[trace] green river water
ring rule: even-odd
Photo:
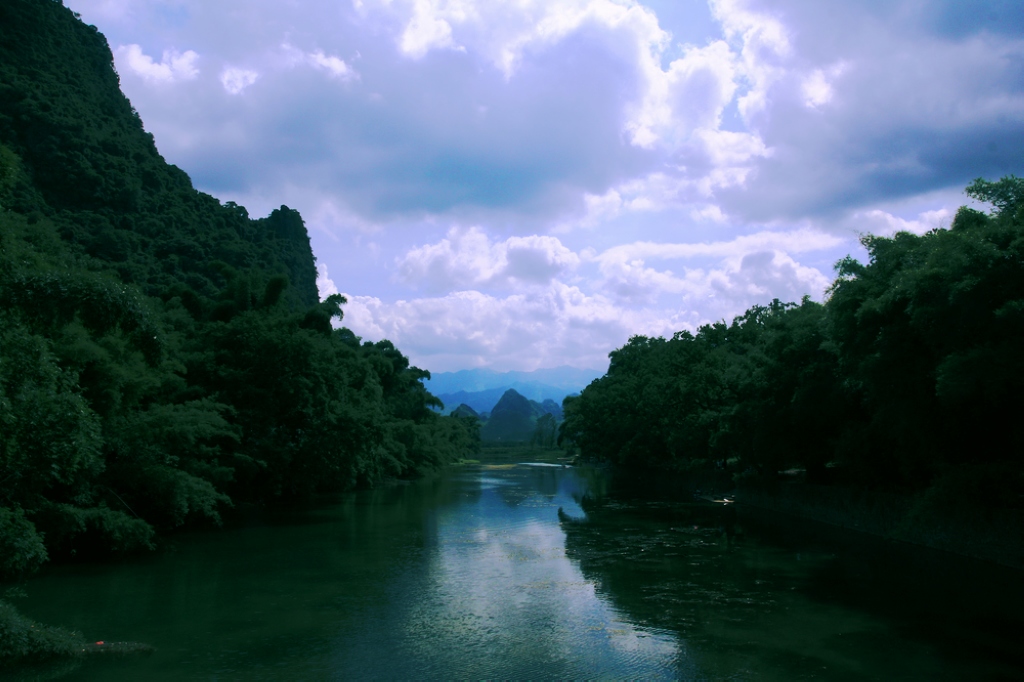
[[[653,495],[597,469],[525,464],[455,467],[427,480],[349,495],[333,506],[299,516],[265,518],[225,529],[172,536],[157,555],[118,564],[57,566],[30,581],[16,607],[32,619],[77,630],[92,640],[145,642],[156,648],[152,655],[117,659],[95,656],[78,663],[10,674],[21,679],[104,680],[593,679],[776,680],[1024,680],[1024,600],[1019,573],[926,550],[893,545],[819,526],[763,517],[760,513],[693,500],[692,494]]]

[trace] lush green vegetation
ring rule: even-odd
[[[937,229],[923,235],[867,236],[862,241],[871,258],[866,265],[848,257],[837,264],[838,274],[824,305],[809,301],[755,306],[729,324],[717,323],[674,335],[672,339],[636,337],[612,353],[608,374],[592,383],[579,397],[566,399],[561,441],[584,456],[636,467],[683,470],[706,465],[773,478],[782,469],[801,468],[810,482],[842,481],[857,486],[926,493],[937,505],[957,496],[991,508],[1024,507],[1024,426],[1018,416],[1024,411],[1024,358],[1019,341],[1024,337],[1024,180],[1010,176],[996,182],[977,180],[967,188],[968,195],[995,207],[987,214],[962,206],[949,229]]]
[[[86,643],[80,634],[55,627],[37,623],[23,616],[7,602],[0,600],[0,662],[15,662],[26,663],[49,660],[55,658],[74,658],[82,655],[86,648]]]
[[[307,504],[323,493],[371,485],[387,477],[410,477],[468,454],[478,441],[472,422],[441,416],[431,409],[439,404],[420,382],[430,374],[413,366],[390,342],[366,343],[335,323],[343,317],[341,295],[318,301],[314,260],[301,216],[284,206],[264,219],[251,219],[243,208],[195,191],[185,173],[165,162],[121,91],[106,39],[54,0],[8,0],[0,5],[0,581],[26,574],[50,558],[118,554],[153,548],[158,533],[192,523],[220,523],[223,510],[237,504]]]

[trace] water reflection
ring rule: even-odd
[[[565,523],[567,554],[598,587],[598,593],[617,606],[632,623],[673,632],[685,645],[700,676],[715,679],[784,680],[814,678],[834,680],[889,679],[1023,679],[1024,663],[1021,647],[1023,593],[1018,573],[918,548],[898,546],[789,518],[766,519],[760,512],[738,512],[734,507],[671,501],[681,496],[651,500],[650,494],[624,487],[606,495],[583,499],[587,523]]]
[[[565,554],[565,536],[556,519],[559,506],[582,516],[576,500],[585,494],[585,482],[568,469],[520,466],[486,469],[466,474],[465,484],[479,483],[481,495],[474,501],[443,512],[438,518],[438,550],[429,557],[420,580],[399,581],[404,590],[389,601],[389,610],[379,615],[379,622],[398,625],[390,635],[394,661],[382,661],[379,654],[381,632],[371,631],[354,638],[348,633],[336,641],[336,665],[357,677],[402,677],[414,670],[419,676],[485,678],[678,677],[678,646],[672,634],[652,631],[620,619],[616,610],[597,596],[594,585]]]
[[[680,492],[658,499],[609,478],[604,471],[523,464],[454,469],[433,479],[350,496],[327,510],[175,539],[176,550],[137,563],[56,568],[29,584],[30,597],[18,605],[32,618],[75,628],[97,638],[147,641],[158,648],[152,658],[92,662],[73,671],[72,679],[420,679],[425,678],[928,679],[1015,676],[1024,670],[1012,644],[1020,613],[1016,606],[993,610],[978,594],[947,599],[971,604],[960,630],[935,629],[939,607],[917,618],[929,596],[960,581],[1005,584],[970,572],[939,576],[915,598],[905,588],[926,567],[859,546],[849,547],[742,516],[730,507],[678,503]],[[1008,596],[1020,586],[997,588]]]

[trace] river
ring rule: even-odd
[[[114,659],[93,656],[82,664],[32,671],[32,677],[73,680],[593,679],[890,680],[1024,679],[1021,574],[942,553],[893,545],[810,524],[772,519],[728,505],[694,501],[692,494],[649,494],[598,469],[522,463],[455,467],[427,480],[348,495],[336,504],[311,513],[260,519],[221,530],[174,535],[156,555],[120,563],[56,566],[29,581],[17,608],[34,620],[73,628],[96,640],[145,642],[155,647],[153,655]]]

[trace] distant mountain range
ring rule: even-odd
[[[460,404],[465,404],[482,413],[490,413],[507,390],[513,389],[527,399],[539,402],[550,399],[559,405],[566,396],[581,392],[590,382],[604,374],[604,370],[585,369],[564,366],[555,368],[534,370],[530,372],[514,371],[501,373],[486,369],[474,369],[432,374],[432,379],[423,381],[428,390],[444,402],[446,412],[454,409]]]
[[[479,415],[470,407],[461,403],[453,412],[456,416],[481,418],[482,424],[480,435],[482,441],[493,443],[526,443],[547,447],[555,446],[557,437],[557,426],[563,416],[562,408],[551,399],[540,402],[527,399],[513,389],[508,389],[500,398],[488,417]]]

